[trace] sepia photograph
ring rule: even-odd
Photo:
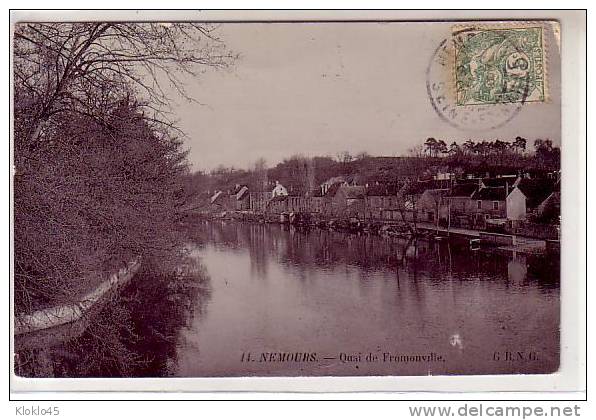
[[[561,369],[562,247],[567,212],[562,168],[561,25],[556,19],[296,20],[60,20],[37,18],[14,20],[11,31],[13,204],[12,323],[13,373],[18,378],[218,378],[267,377],[382,377],[555,374]]]

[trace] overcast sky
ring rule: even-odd
[[[196,80],[189,80],[188,92],[203,104],[183,104],[176,107],[182,128],[188,133],[189,158],[195,170],[209,170],[221,165],[245,168],[262,156],[270,166],[294,154],[335,156],[338,152],[346,150],[354,154],[364,151],[372,155],[402,155],[428,137],[442,138],[448,143],[470,139],[514,139],[518,134],[532,141],[536,138],[549,138],[559,144],[561,133],[558,87],[559,69],[558,57],[549,57],[549,71],[552,96],[551,104],[526,104],[517,116],[503,127],[480,133],[455,128],[440,119],[431,106],[426,89],[426,69],[434,50],[450,32],[450,23],[227,23],[220,27],[219,34],[229,48],[241,55],[233,71],[209,71]],[[558,54],[552,44],[548,54]]]

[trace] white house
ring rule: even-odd
[[[526,217],[526,197],[523,193],[519,188],[514,188],[509,194],[506,198],[506,211],[507,219],[512,220],[524,220]]]
[[[275,187],[272,191],[271,194],[272,198],[280,196],[286,196],[288,195],[288,191],[287,190],[283,185],[278,182],[280,181],[276,181],[276,183]]]

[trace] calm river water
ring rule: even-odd
[[[314,229],[306,233],[287,226],[214,222],[206,222],[193,227],[193,243],[189,245],[191,262],[179,272],[190,271],[203,280],[175,281],[153,276],[151,270],[138,274],[116,304],[107,307],[83,335],[49,352],[40,350],[50,371],[22,373],[28,376],[168,376],[195,377],[230,376],[392,375],[542,373],[557,371],[559,364],[559,258],[507,254],[489,250],[471,251],[467,244],[440,243],[350,234]]]
[[[201,227],[202,242],[194,244],[193,253],[201,261],[210,277],[210,296],[201,311],[196,311],[178,338],[175,367],[171,373],[178,376],[307,375],[375,375],[468,374],[550,372],[557,370],[559,357],[559,262],[545,258],[470,251],[468,247],[419,241],[412,243],[402,240],[315,230],[304,232],[286,226],[227,223],[207,223]]]

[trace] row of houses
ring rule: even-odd
[[[296,212],[307,212],[335,218],[357,218],[361,220],[395,221],[406,220],[474,228],[484,228],[487,224],[505,221],[524,221],[531,217],[536,218],[547,216],[548,221],[557,221],[560,209],[559,180],[546,178],[535,179],[518,176],[502,176],[495,178],[477,178],[455,179],[438,177],[425,181],[417,181],[402,185],[351,185],[340,179],[336,179],[304,194],[293,194],[277,181],[272,191],[251,191],[245,186],[237,186],[235,191],[228,193],[218,191],[210,199],[211,211],[224,211],[231,210],[278,214]]]
[[[453,226],[484,229],[489,224],[498,224],[507,221],[514,225],[528,220],[549,223],[558,223],[560,214],[560,182],[556,179],[534,179],[515,176],[505,176],[496,178],[470,179],[458,181],[448,188],[430,185],[415,185],[404,193],[409,205],[418,216],[418,220],[429,222],[440,222]]]

